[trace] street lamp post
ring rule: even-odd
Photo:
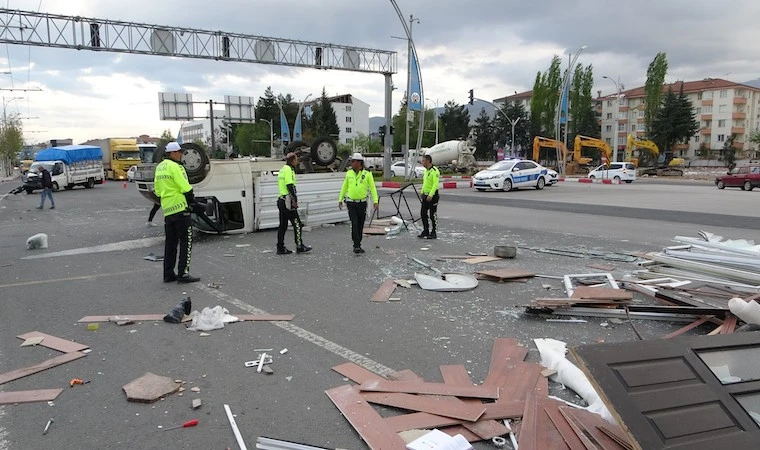
[[[513,158],[515,155],[514,150],[515,132],[515,128],[516,124],[520,121],[521,117],[519,117],[514,121],[512,121],[507,115],[507,117],[511,124],[511,137],[510,154]]]
[[[614,127],[613,144],[614,152],[613,156],[616,160],[619,159],[618,151],[619,127],[619,116],[621,93],[622,87],[622,83],[620,83],[619,76],[617,81],[607,76],[603,76],[602,78],[610,80],[615,86],[616,90],[616,101],[614,111]]]
[[[9,103],[15,100],[25,99],[23,98],[25,97],[13,97],[9,98],[6,102],[6,100],[5,96],[2,97],[3,101],[3,122],[6,123],[7,121],[7,117],[6,108]]]
[[[429,101],[434,102],[436,108],[434,118],[435,116],[435,144],[438,144],[439,135],[438,118],[438,99],[434,100],[427,98],[424,99]]]
[[[574,65],[581,53],[587,46],[583,45],[575,54],[570,61],[569,65],[564,77],[561,87],[559,99],[557,106],[555,135],[557,140],[560,140],[561,130],[561,120],[563,97],[564,97],[569,85]],[[558,164],[561,174],[565,174],[565,159],[566,155],[562,155],[558,160]],[[567,127],[568,117],[565,117],[565,124],[564,145],[565,151],[567,148]]]
[[[269,124],[270,130],[270,157],[273,156],[273,151],[274,153],[273,146],[273,125],[271,120],[268,120],[263,118],[259,118],[260,121],[263,121]]]

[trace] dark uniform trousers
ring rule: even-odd
[[[165,235],[166,233],[164,260],[164,278],[170,278],[174,276],[174,266],[177,259],[177,248],[179,245],[179,260],[177,264],[177,276],[182,276],[188,273],[190,264],[192,244],[192,224],[190,212],[181,212],[165,217]]]
[[[363,235],[363,230],[366,217],[367,205],[367,201],[354,201],[347,199],[346,204],[351,224],[351,233],[354,248],[360,248]]]
[[[421,217],[423,225],[423,232],[435,233],[437,229],[438,218],[437,217],[437,208],[439,200],[439,194],[437,191],[432,197],[431,201],[427,201],[427,195],[423,195],[421,207]],[[432,226],[432,228],[428,227]]]
[[[297,210],[295,209],[288,210],[286,207],[284,198],[279,198],[277,202],[279,213],[279,222],[278,233],[277,248],[285,248],[284,240],[287,230],[289,221],[291,223],[294,229],[295,244],[297,248],[303,246],[302,237],[302,223]]]

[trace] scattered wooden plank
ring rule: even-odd
[[[593,299],[616,300],[633,300],[633,293],[623,289],[607,288],[599,287],[579,286],[573,290],[572,298],[581,299]]]
[[[384,227],[366,226],[363,229],[363,234],[368,235],[386,235],[387,233]]]
[[[466,404],[460,401],[452,401],[401,393],[363,392],[362,397],[367,401],[371,403],[399,408],[411,411],[422,412],[474,422],[478,420],[486,411],[485,405]]]
[[[396,283],[391,279],[387,279],[382,283],[378,289],[374,294],[371,299],[371,301],[376,302],[387,302],[392,294],[396,287]]]
[[[568,307],[576,305],[611,306],[615,307],[622,304],[626,304],[630,301],[619,301],[604,299],[565,298],[537,298],[532,301],[530,307],[552,308],[557,308]]]
[[[28,403],[54,400],[64,389],[46,389],[34,390],[20,391],[0,392],[0,405]]]
[[[482,419],[476,422],[467,422],[463,423],[463,427],[483,439],[488,439],[508,433],[508,429],[500,422],[490,419]],[[456,385],[473,385],[472,380],[463,365],[441,365],[440,370],[445,383]],[[467,404],[482,404],[480,400],[476,399],[464,399],[463,402]]]
[[[332,369],[352,381],[359,384],[371,380],[381,380],[383,378],[376,374],[352,362],[348,362],[334,367]]]
[[[137,315],[121,315],[99,316],[86,316],[78,320],[79,323],[104,322],[115,321],[117,317],[119,321],[125,320],[138,321],[163,321],[163,319],[166,314],[139,314]],[[244,315],[236,315],[240,321],[290,321],[294,319],[294,315],[255,314],[253,315]]]
[[[496,420],[518,418],[522,416],[524,409],[524,400],[519,400],[515,399],[513,400],[506,400],[494,403],[485,403],[486,411],[481,420],[492,419]]]
[[[483,384],[487,386],[501,386],[500,380],[508,370],[524,359],[528,352],[526,347],[519,346],[515,339],[507,338],[496,338],[493,344],[490,364],[488,374]]]
[[[737,317],[732,315],[727,315],[727,316],[724,323],[722,328],[721,329],[720,334],[728,334],[733,333],[736,327],[737,323]]]
[[[392,429],[395,433],[415,429],[427,429],[438,428],[455,425],[461,425],[462,421],[457,419],[426,413],[411,413],[394,416],[384,419],[385,424]]]
[[[454,386],[443,383],[439,383],[402,381],[371,380],[361,384],[358,389],[362,391],[385,392],[392,392],[416,394],[422,394],[443,395],[461,397],[478,398],[495,399],[499,399],[499,390],[497,387],[481,386]]]
[[[667,339],[675,337],[680,335],[686,332],[703,324],[709,320],[711,316],[707,317],[703,317],[681,328],[662,337],[662,339]]]
[[[86,354],[79,352],[72,352],[70,353],[66,353],[34,365],[26,368],[19,369],[1,374],[0,375],[0,385],[36,373],[67,363],[86,356]]]
[[[587,450],[586,447],[565,418],[559,410],[560,403],[555,401],[545,406],[544,410],[547,415],[564,440],[568,447],[572,450]]]
[[[475,442],[485,440],[480,436],[466,428],[467,427],[463,425],[455,426],[446,427],[439,430],[445,433],[452,437],[458,434],[462,435],[468,442]]]
[[[547,415],[545,411],[545,407],[549,400],[544,393],[531,392],[526,395],[524,414],[523,412],[522,425],[519,440],[520,449],[525,450],[537,450],[554,449],[561,450],[570,448],[565,442],[562,436]]]
[[[501,258],[493,256],[479,256],[470,258],[466,259],[463,259],[462,262],[469,264],[476,264],[489,262],[502,260],[504,258]]]
[[[406,444],[388,423],[364,400],[356,389],[349,385],[347,385],[324,391],[349,422],[371,450],[404,449]]]
[[[625,435],[622,429],[617,425],[606,424],[606,425],[597,426],[597,428],[620,445],[627,450],[634,450],[633,446]]]
[[[714,329],[710,332],[709,331],[708,336],[712,336],[716,335],[721,334],[725,324],[725,321],[724,324],[721,324],[719,325]]]
[[[425,381],[418,375],[412,371],[408,369],[403,370],[399,371],[393,373],[388,376],[388,379],[395,381],[423,382]]]
[[[442,259],[463,259],[461,260],[468,259],[472,259],[472,255],[444,255],[437,258]]]
[[[510,279],[514,279],[531,278],[536,276],[535,273],[519,269],[509,268],[500,269],[479,271],[474,273],[485,276],[494,278],[500,280]]]
[[[586,410],[565,406],[560,406],[560,410],[566,418],[571,417],[581,428],[583,434],[587,436],[600,448],[607,450],[625,450],[625,446],[621,445],[617,440],[610,437],[599,428],[603,427],[614,428],[615,426],[608,423],[599,415]],[[617,433],[621,436],[624,434],[621,428]],[[579,438],[583,439],[583,437],[579,435]]]
[[[508,402],[517,400],[522,401],[528,393],[534,389],[539,378],[544,378],[541,374],[542,368],[541,364],[523,362],[521,361],[508,371],[501,379],[501,396],[496,403],[504,402]]]
[[[16,336],[18,338],[24,340],[31,338],[40,337],[44,338],[39,344],[39,345],[65,353],[69,353],[81,351],[89,348],[89,346],[60,338],[36,331],[35,331]]]
[[[120,315],[96,316],[86,316],[78,320],[79,323],[102,322],[108,322],[117,317],[121,320],[146,321],[162,321],[165,314],[152,314]]]
[[[290,321],[294,319],[294,315],[285,315],[263,314],[256,314],[252,315],[234,315],[241,321]]]

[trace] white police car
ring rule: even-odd
[[[488,168],[475,174],[473,178],[473,187],[479,191],[483,191],[488,189],[509,191],[513,189],[525,187],[531,187],[539,190],[544,188],[547,184],[551,185],[557,182],[556,172],[551,176],[548,169],[530,160],[512,159],[497,162]]]

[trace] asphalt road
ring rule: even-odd
[[[162,254],[162,229],[144,227],[150,205],[130,186],[111,183],[91,189],[56,192],[56,210],[36,210],[38,195],[9,196],[0,203],[0,373],[26,367],[59,355],[44,347],[20,348],[17,335],[35,330],[90,345],[89,356],[0,386],[3,391],[65,387],[53,406],[41,403],[0,406],[0,449],[55,448],[237,448],[222,405],[229,404],[250,449],[259,435],[331,448],[363,449],[363,443],[323,392],[347,382],[330,368],[351,360],[379,373],[409,368],[430,381],[440,381],[439,364],[464,364],[479,383],[487,374],[493,338],[513,337],[532,349],[527,359],[539,360],[531,339],[541,337],[561,339],[572,345],[637,339],[628,324],[601,327],[602,320],[589,318],[586,324],[545,323],[544,318],[524,314],[522,305],[539,296],[563,294],[559,280],[538,277],[527,283],[482,283],[472,292],[445,294],[397,287],[398,302],[374,303],[368,301],[384,278],[410,276],[418,269],[406,256],[415,256],[445,271],[471,272],[480,268],[515,267],[553,276],[589,271],[584,264],[599,262],[616,266],[616,277],[637,269],[636,264],[573,258],[521,249],[516,259],[471,267],[456,260],[436,261],[437,256],[489,250],[498,243],[550,248],[583,248],[625,253],[659,250],[675,235],[693,236],[700,228],[734,238],[758,239],[756,192],[720,191],[703,186],[633,184],[616,186],[565,183],[540,191],[529,190],[506,193],[479,193],[469,190],[445,191],[440,207],[441,227],[438,241],[420,241],[411,234],[365,238],[366,255],[356,257],[351,251],[349,226],[318,227],[305,234],[305,241],[315,248],[309,255],[274,255],[275,231],[264,231],[244,236],[201,236],[194,243],[191,271],[204,279],[190,286],[161,283],[161,264],[142,259],[150,252]],[[76,321],[86,315],[164,313],[188,294],[195,310],[220,305],[234,314],[262,313],[295,314],[293,322],[234,323],[204,338],[180,325],[146,321],[122,327],[104,322],[96,332]],[[147,372],[187,381],[186,391],[151,404],[127,403],[122,386]],[[255,358],[260,348],[274,349],[273,375],[258,374],[243,364]],[[680,327],[668,322],[637,321],[636,326],[645,338],[656,338]],[[50,249],[26,251],[25,239],[41,231],[50,235]],[[198,418],[198,427],[163,432],[159,428]],[[89,384],[68,388],[70,378],[89,380]],[[203,406],[195,412],[190,408],[192,398],[202,398]],[[56,419],[47,436],[41,433],[49,418]],[[574,400],[572,394],[552,385],[553,392]],[[383,211],[390,214],[389,201],[383,200]]]

